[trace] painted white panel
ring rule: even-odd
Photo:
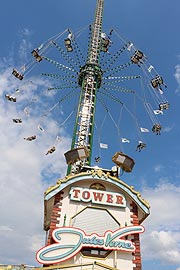
[[[119,228],[119,225],[107,211],[102,209],[90,208],[86,208],[86,209],[78,214],[72,221],[72,226],[75,227],[79,228],[85,231],[87,234],[96,233],[100,235],[103,235],[107,230],[111,230],[113,231]]]

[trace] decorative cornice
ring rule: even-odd
[[[86,172],[82,172],[78,174],[73,175],[69,175],[62,179],[58,179],[55,185],[48,188],[45,193],[45,200],[49,200],[52,197],[58,192],[67,186],[81,180],[86,180],[90,177],[93,179],[99,180],[103,180],[107,182],[111,182],[111,183],[115,184],[123,190],[131,197],[135,200],[140,207],[147,213],[145,214],[149,214],[149,212],[150,206],[148,202],[142,198],[140,192],[135,190],[133,186],[130,186],[121,180],[116,177],[110,175],[110,172],[106,172],[99,168],[94,168],[90,171]]]
[[[73,175],[69,174],[71,175],[66,176],[62,179],[58,179],[55,185],[53,186],[48,187],[46,191],[44,193],[45,196],[54,190],[55,190],[59,187],[61,187],[59,186],[63,183],[69,182],[68,181],[79,176],[88,175],[92,175],[92,173],[90,172],[81,172],[81,173]]]
[[[108,172],[106,173],[102,171],[104,170],[99,169],[95,169],[91,171],[93,177],[98,176],[96,177],[102,178],[102,177],[107,179],[110,175],[110,173]]]

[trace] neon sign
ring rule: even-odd
[[[59,263],[69,259],[77,254],[83,247],[102,248],[109,250],[115,250],[131,252],[135,252],[135,247],[132,241],[126,240],[122,238],[128,235],[140,233],[144,232],[144,227],[140,225],[138,226],[131,226],[117,229],[113,232],[109,230],[105,232],[104,236],[100,236],[95,233],[88,235],[85,232],[78,228],[70,227],[64,227],[58,228],[53,231],[52,236],[55,242],[55,243],[44,247],[39,250],[36,255],[36,258],[39,263],[46,264]]]
[[[96,190],[83,188],[77,187],[72,187],[69,193],[70,195],[70,200],[88,202],[90,202],[98,204],[108,205],[120,207],[126,207],[126,201],[125,197],[121,194],[120,193],[108,192],[100,190]]]

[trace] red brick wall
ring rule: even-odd
[[[136,248],[135,252],[132,253],[133,257],[133,261],[132,261],[135,266],[134,265],[133,270],[142,270],[141,254],[140,251],[140,241],[139,234],[136,234],[132,235],[132,240],[130,241],[134,242],[134,244]],[[131,206],[130,212],[131,210],[131,216],[130,214],[131,220],[132,225],[139,225],[138,213],[138,209],[137,205],[133,202],[129,205]]]
[[[54,204],[52,211],[51,218],[49,233],[47,242],[47,246],[49,244],[55,243],[54,242],[52,238],[52,234],[53,230],[57,227],[57,224],[59,224],[59,219],[61,216],[61,209],[63,197],[62,196],[64,192],[60,192],[55,195]]]

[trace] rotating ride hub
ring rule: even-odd
[[[100,67],[96,64],[92,63],[88,63],[81,67],[80,70],[78,79],[78,83],[84,90],[84,85],[86,81],[89,77],[93,77],[94,84],[95,83],[96,83],[94,87],[96,87],[96,89],[99,89],[101,87],[102,77],[103,72]]]

